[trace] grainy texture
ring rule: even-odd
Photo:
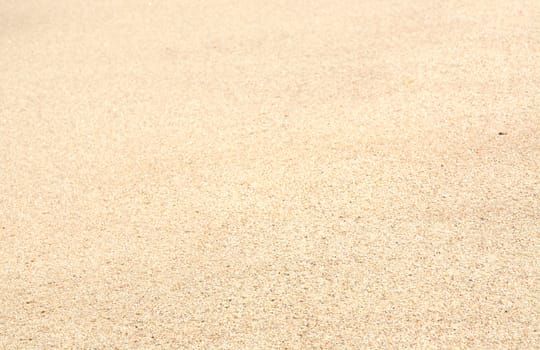
[[[0,348],[13,349],[139,349],[183,348],[206,349],[275,349],[442,348],[539,349],[540,113],[540,1],[453,1],[283,1],[219,0],[197,1],[98,1],[0,0]]]

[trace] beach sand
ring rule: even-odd
[[[0,0],[0,349],[383,349],[428,348],[539,349],[540,137],[540,1],[327,1],[168,1],[92,1]]]

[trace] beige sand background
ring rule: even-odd
[[[171,349],[289,349],[428,348],[539,349],[540,114],[540,1],[250,1],[246,0],[170,1],[98,1],[0,0],[0,349]]]

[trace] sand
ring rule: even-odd
[[[540,239],[540,1],[319,1],[157,1],[94,1],[0,0],[0,349],[389,349],[422,348],[539,349]]]

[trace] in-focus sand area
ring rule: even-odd
[[[539,349],[540,238],[540,1],[380,1],[374,0],[256,1],[240,0],[176,1],[0,0],[0,349],[390,349],[420,348]]]

